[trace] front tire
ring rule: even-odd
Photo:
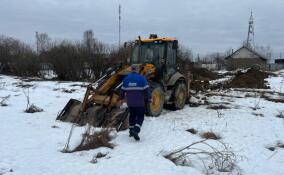
[[[185,82],[181,81],[177,82],[174,88],[173,93],[173,108],[176,110],[183,109],[185,105],[187,97],[187,90]]]
[[[146,108],[146,115],[156,117],[160,115],[163,109],[164,101],[164,91],[161,85],[157,83],[152,83],[151,88],[151,95],[153,102],[151,103],[147,103]]]

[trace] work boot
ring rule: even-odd
[[[129,137],[133,137],[134,135],[132,133],[132,129],[130,129],[129,132]]]
[[[136,141],[139,141],[140,139],[139,135],[138,134],[138,133],[133,130],[130,130],[130,135],[132,135]]]

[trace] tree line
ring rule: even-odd
[[[122,63],[125,64],[130,56],[132,48],[132,44],[127,46],[118,48],[99,41],[95,38],[92,30],[88,30],[83,33],[82,40],[73,41],[67,40],[56,41],[51,39],[46,33],[40,33],[36,32],[36,48],[17,39],[10,37],[0,35],[0,73],[3,74],[27,77],[31,77],[32,76],[44,78],[46,71],[52,70],[58,80],[70,80],[74,81],[81,80],[90,80],[98,78],[103,71],[108,67]],[[178,53],[179,58],[189,63],[192,59],[192,53],[190,49],[182,47]]]
[[[45,70],[52,70],[57,75],[57,79],[62,80],[85,80],[94,79],[100,75],[104,68],[117,64],[126,62],[126,58],[130,56],[129,48],[125,47],[117,48],[99,41],[94,36],[92,30],[88,30],[84,32],[82,40],[74,41],[67,40],[57,41],[53,40],[45,33],[36,33],[36,48],[33,48],[29,45],[17,39],[1,35],[0,38],[0,73],[4,74],[28,77],[33,76],[40,77],[44,77],[45,73]]]

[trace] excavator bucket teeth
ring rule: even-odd
[[[63,109],[59,114],[56,119],[57,120],[63,121],[66,122],[74,122],[79,116],[81,105],[82,103],[78,100],[74,99],[70,99]]]

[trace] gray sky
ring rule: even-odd
[[[279,52],[284,52],[284,0],[0,0],[0,34],[14,37],[29,43],[34,43],[34,39],[35,31],[46,32],[52,39],[81,39],[84,31],[91,28],[94,31],[95,37],[104,42],[111,44],[117,44],[118,40],[118,4],[122,4],[122,41],[134,39],[139,35],[147,37],[150,33],[156,33],[162,36],[176,37],[182,45],[193,49],[193,53],[198,53],[205,54],[211,52],[222,52],[229,48],[237,49],[246,38],[248,27],[248,21],[250,13],[253,9],[255,21],[255,42],[259,45],[270,45],[278,56]]]

